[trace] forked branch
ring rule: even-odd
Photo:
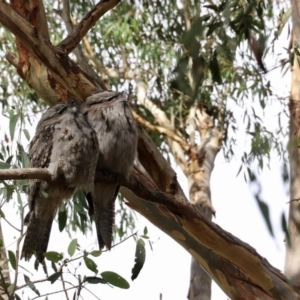
[[[58,45],[63,48],[66,53],[69,53],[73,51],[87,33],[103,15],[118,4],[122,0],[101,0],[94,6],[78,24],[77,26],[73,28],[72,32]]]

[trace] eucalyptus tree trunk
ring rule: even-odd
[[[300,272],[300,200],[300,151],[299,147],[300,129],[300,57],[296,54],[299,53],[300,37],[300,0],[291,0],[292,8],[293,37],[294,59],[292,69],[292,80],[289,110],[290,108],[290,132],[288,148],[290,167],[290,201],[288,227],[288,234],[286,238],[286,248],[285,269],[284,271],[286,275],[293,283],[297,283],[299,286]]]
[[[204,111],[197,108],[192,108],[190,112],[189,124],[191,137],[198,127],[198,129],[200,134],[201,142],[199,146],[197,146],[193,138],[191,139],[192,147],[190,158],[189,171],[187,175],[189,187],[189,195],[191,203],[199,208],[206,217],[211,220],[215,211],[212,205],[210,185],[210,178],[213,170],[215,158],[220,148],[220,135],[216,128],[214,127],[211,119]],[[188,299],[193,300],[211,300],[211,287],[212,279],[192,256],[191,264],[190,287],[189,285]]]

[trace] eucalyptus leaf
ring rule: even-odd
[[[99,275],[101,275],[103,279],[112,285],[123,289],[128,289],[130,286],[128,282],[122,277],[118,274],[114,272],[110,271],[105,271],[107,272],[103,272]]]
[[[137,242],[136,246],[135,257],[135,261],[134,266],[132,269],[132,274],[131,279],[134,280],[137,278],[140,272],[143,267],[145,262],[146,254],[145,244],[143,240],[141,239],[140,238]]]
[[[57,252],[53,251],[49,251],[49,252],[44,253],[45,258],[50,261],[53,262],[57,263],[58,262],[63,259],[63,255]]]
[[[77,243],[77,239],[73,239],[70,243],[68,247],[68,254],[72,257],[74,254],[76,250]]]
[[[51,282],[52,285],[62,274],[61,270],[60,272],[58,272],[54,273],[47,278],[47,280]]]
[[[15,253],[10,250],[8,250],[8,254],[10,263],[13,269],[16,270],[16,258]]]

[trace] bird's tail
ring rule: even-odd
[[[115,217],[115,200],[119,190],[119,185],[115,183],[107,183],[103,184],[101,183],[95,185],[93,200],[94,212],[94,216],[96,227],[98,242],[101,250],[105,245],[107,249],[111,249],[113,229],[114,225]]]
[[[31,212],[26,235],[25,238],[21,255],[21,258],[25,258],[27,262],[36,251],[37,260],[42,263],[44,259],[44,254],[47,250],[52,225],[53,221],[53,216],[54,215],[50,214],[41,218],[36,216],[34,212]]]

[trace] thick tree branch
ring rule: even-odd
[[[144,130],[139,126],[138,152],[138,157],[140,162],[147,172],[154,181],[157,187],[162,191],[172,194],[180,194],[188,202],[177,180],[177,176],[172,168],[159,151],[155,145],[152,140]]]
[[[219,227],[208,219],[190,203],[181,200],[181,196],[170,195],[150,188],[151,184],[144,175],[134,170],[128,180],[122,180],[121,184],[125,187],[121,190],[128,200],[130,206],[148,217],[157,226],[165,231],[178,242],[196,258],[219,284],[227,278],[228,286],[227,294],[234,299],[249,299],[245,293],[245,289],[251,288],[256,290],[256,295],[261,295],[263,299],[298,299],[299,295],[297,291],[289,284],[285,276],[278,270],[274,268],[250,246]],[[28,177],[32,178],[45,177],[46,173],[35,169],[36,175],[26,169],[24,170],[9,170],[11,174],[15,172],[21,178]],[[238,279],[240,283],[234,290],[229,286],[230,281]],[[1,178],[5,175],[8,179],[7,170],[0,170]],[[153,219],[153,209],[157,210],[154,215],[160,214],[160,218]],[[215,266],[209,265],[212,261],[216,264]],[[211,256],[215,256],[215,259],[211,260]],[[237,291],[241,295],[237,298]],[[222,287],[227,286],[222,282]],[[52,175],[48,174],[49,180]],[[134,192],[135,196],[130,193]],[[231,264],[227,265],[230,260]],[[235,272],[232,268],[236,268]]]
[[[261,295],[261,299],[298,299],[299,295],[297,291],[290,285],[284,275],[274,268],[251,247],[225,231],[202,215],[193,205],[183,200],[181,195],[172,195],[161,192],[155,189],[145,176],[137,171],[133,171],[128,180],[122,180],[121,185],[123,184],[122,193],[128,200],[131,207],[142,213],[148,218],[157,226],[163,230],[178,242],[197,259],[217,282],[222,286],[230,297],[234,299],[250,299],[252,298],[242,297],[246,285],[248,289],[255,289],[255,295]],[[33,169],[25,169],[21,170],[0,170],[0,178],[14,178],[19,177],[20,179],[29,178],[44,178],[51,179],[51,174],[45,170]],[[235,289],[231,288],[232,281],[235,281]],[[101,174],[100,175],[101,180],[107,180]],[[239,284],[236,283],[238,277]]]
[[[14,10],[10,5],[3,0],[0,0],[0,23],[11,31],[27,48],[40,61],[50,70],[55,78],[63,85],[68,88],[77,99],[83,99],[92,93],[92,91],[96,91],[96,83],[94,83],[92,78],[81,70],[73,61],[69,59],[65,53],[60,49],[51,45],[49,41],[45,40],[32,24],[31,24]]]
[[[101,0],[92,8],[76,27],[74,27],[72,31],[58,46],[64,49],[65,52],[68,53],[72,52],[77,46],[83,38],[87,33],[103,15],[111,9],[115,7],[121,0]]]
[[[282,275],[280,271],[274,268],[250,246],[236,238],[213,223],[206,218],[198,211],[196,211],[194,206],[169,195],[162,195],[151,190],[151,201],[145,201],[134,194],[137,191],[122,187],[121,191],[124,197],[129,201],[128,205],[146,217],[156,226],[161,229],[187,250],[204,268],[210,275],[222,288],[231,299],[242,299],[246,300],[253,299],[253,295],[256,295],[257,299],[298,299],[299,295],[297,291],[289,284],[287,279]],[[164,202],[164,207],[156,204]],[[174,204],[168,206],[169,202],[174,202]]]

